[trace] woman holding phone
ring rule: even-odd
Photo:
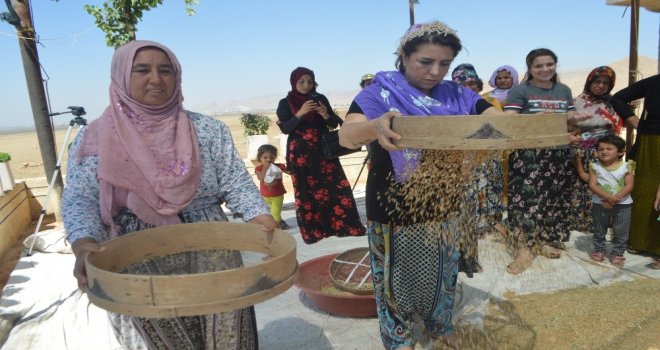
[[[323,133],[340,126],[342,120],[332,109],[327,98],[317,92],[314,72],[307,68],[299,67],[292,71],[290,78],[291,90],[279,103],[277,110],[278,124],[282,132],[288,135],[286,154],[287,167],[291,172],[295,200],[296,216],[300,232],[305,243],[311,244],[330,236],[358,236],[366,234],[366,229],[361,223],[352,191],[339,159],[323,159],[320,138]]]

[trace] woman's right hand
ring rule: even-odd
[[[308,113],[312,111],[316,111],[318,107],[318,104],[312,100],[308,100],[303,103],[303,104],[300,109],[295,115],[297,118],[301,118]]]
[[[90,252],[101,252],[106,249],[100,245],[92,238],[82,238],[75,241],[72,245],[72,250],[76,258],[73,273],[78,282],[78,288],[85,293],[88,289],[87,278],[85,266],[85,259]]]
[[[382,115],[378,118],[374,120],[374,130],[377,135],[378,143],[386,150],[396,150],[401,149],[393,143],[397,141],[401,139],[401,136],[393,132],[391,128],[392,118],[400,116],[400,113],[391,111],[386,113]]]

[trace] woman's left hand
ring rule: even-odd
[[[587,114],[583,112],[579,112],[572,114],[570,114],[567,120],[569,126],[574,126],[578,123],[585,120],[593,118],[593,115]]]
[[[581,139],[579,130],[575,130],[575,131],[569,133],[569,144],[573,146],[578,146],[580,143]]]
[[[249,221],[250,223],[259,224],[263,226],[263,231],[267,233],[272,234],[273,230],[277,227],[277,224],[273,218],[270,214],[261,214]]]
[[[316,109],[317,113],[321,115],[324,119],[328,119],[330,116],[329,112],[328,112],[327,108],[323,103],[319,102],[316,104],[318,105]]]
[[[382,148],[386,150],[399,150],[400,148],[394,144],[394,142],[400,140],[401,136],[392,131],[391,127],[392,119],[395,117],[400,116],[400,112],[391,111],[385,113],[376,119],[373,120],[374,124],[374,130],[377,136],[378,141]]]

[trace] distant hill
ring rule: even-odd
[[[213,103],[205,105],[193,106],[193,110],[212,115],[232,114],[248,112],[261,112],[265,113],[272,112],[276,109],[279,101],[283,96],[282,92],[251,97],[241,100],[237,100],[224,103]],[[570,87],[575,97],[581,93],[587,76],[595,66],[567,71],[559,70],[560,81]],[[342,109],[347,109],[354,97],[359,91],[359,89],[345,91],[323,91],[333,105],[333,108]],[[628,59],[626,58],[607,64],[607,65],[613,68],[617,75],[617,80],[613,91],[615,92],[628,85]],[[647,56],[640,56],[638,59],[638,70],[641,74],[638,80],[658,73],[658,60]]]
[[[236,100],[225,103],[213,103],[205,105],[196,106],[191,109],[206,114],[213,115],[232,114],[250,112],[274,112],[276,109],[280,100],[284,97],[285,93],[280,92],[270,94],[251,97],[241,100]],[[347,108],[359,91],[359,89],[348,91],[336,91],[322,92],[329,100],[334,108]]]

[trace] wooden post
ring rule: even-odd
[[[631,0],[631,16],[630,39],[629,64],[629,86],[637,81],[638,52],[638,36],[640,0]],[[635,136],[633,128],[626,127],[626,149],[630,150],[633,144]]]
[[[51,183],[56,167],[57,159],[54,138],[40,66],[35,37],[35,32],[31,17],[29,0],[12,0],[10,5],[9,0],[5,0],[9,10],[13,10],[20,22],[14,24],[17,32],[19,43],[19,47],[22,59],[33,117],[38,138],[45,173],[48,183]],[[57,195],[53,196],[54,200],[51,207],[58,214],[63,187],[62,176],[58,174],[53,189]]]

